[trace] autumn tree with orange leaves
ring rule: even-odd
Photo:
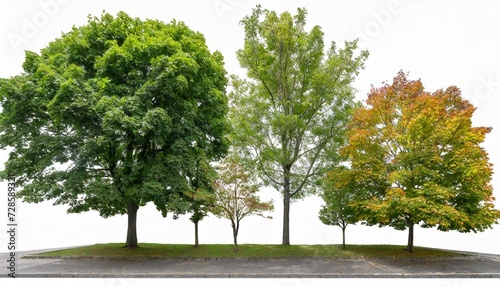
[[[486,151],[480,145],[491,130],[489,127],[473,127],[471,119],[475,109],[470,103],[462,98],[460,90],[454,86],[432,92],[426,92],[420,80],[410,81],[403,72],[399,72],[391,85],[372,89],[364,106],[357,109],[350,124],[347,146],[341,151],[349,163],[349,171],[341,174],[351,177],[356,198],[355,208],[360,219],[369,225],[390,226],[398,230],[409,229],[407,252],[413,252],[414,225],[426,228],[436,227],[442,231],[456,230],[460,232],[483,231],[499,221],[500,211],[494,208],[491,182],[493,170]]]

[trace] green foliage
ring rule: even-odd
[[[232,83],[234,91],[231,95],[232,104],[230,113],[235,131],[234,143],[247,149],[247,157],[253,158],[254,166],[260,172],[263,182],[283,192],[285,204],[285,224],[288,216],[287,209],[291,198],[300,199],[315,189],[316,180],[327,164],[338,161],[337,151],[344,141],[347,123],[354,105],[351,84],[366,60],[368,54],[365,50],[357,55],[357,41],[346,42],[343,49],[338,49],[334,41],[326,52],[324,52],[323,34],[319,26],[315,26],[309,31],[305,31],[307,11],[299,8],[295,17],[286,11],[280,15],[257,6],[251,15],[244,18],[241,22],[245,30],[244,47],[237,52],[240,65],[247,70],[248,81],[232,76]],[[284,225],[284,235],[289,232]],[[289,244],[285,238],[283,244]]]
[[[353,224],[357,222],[357,215],[355,210],[352,206],[356,198],[354,186],[350,180],[344,180],[346,179],[350,179],[342,174],[349,171],[346,167],[341,166],[328,172],[323,180],[323,190],[320,195],[325,204],[322,207],[319,213],[319,218],[324,224],[331,225],[338,225],[344,232],[348,224]]]
[[[101,18],[89,17],[87,25],[74,28],[53,41],[38,54],[27,51],[23,74],[0,81],[0,99],[3,109],[0,119],[0,148],[14,147],[2,175],[3,180],[8,175],[15,176],[22,190],[18,193],[25,201],[32,202],[55,199],[55,204],[67,204],[70,212],[97,211],[104,217],[126,213],[128,205],[143,205],[152,201],[165,216],[168,211],[183,213],[192,205],[185,195],[192,187],[187,179],[198,164],[200,155],[208,161],[220,158],[227,150],[227,99],[225,93],[226,81],[222,55],[218,52],[210,53],[201,34],[191,31],[184,23],[173,21],[167,24],[154,20],[140,21],[121,12],[115,17],[104,13]]]
[[[334,225],[338,226],[342,229],[343,243],[343,247],[345,250],[345,236],[346,229],[349,224],[355,224],[358,220],[358,216],[356,210],[353,205],[356,201],[357,195],[356,186],[351,177],[345,175],[351,171],[344,166],[340,166],[334,168],[326,173],[325,177],[322,180],[322,191],[320,195],[324,202],[319,213],[319,218],[321,222],[327,225]]]
[[[213,206],[215,202],[215,190],[213,187],[213,181],[217,175],[215,171],[208,161],[206,157],[199,153],[196,160],[196,165],[194,169],[188,171],[187,175],[190,188],[187,193],[186,196],[191,203],[189,211],[192,214],[190,219],[193,223],[197,223],[207,216],[210,210]]]

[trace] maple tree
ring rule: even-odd
[[[211,212],[219,218],[225,218],[230,220],[233,232],[234,252],[238,251],[237,237],[239,232],[241,219],[251,215],[257,215],[266,218],[272,218],[263,214],[266,212],[270,212],[274,210],[273,201],[262,202],[257,194],[260,186],[256,181],[254,173],[244,166],[238,152],[233,150],[216,168],[218,172],[219,176],[214,182],[215,194],[216,199],[212,208]]]
[[[486,152],[480,145],[492,128],[486,127],[473,127],[471,119],[475,109],[470,103],[462,98],[460,90],[454,86],[432,92],[426,92],[420,80],[410,81],[403,72],[399,72],[391,85],[387,84],[380,88],[372,88],[365,105],[356,110],[350,125],[348,136],[348,143],[341,151],[342,155],[347,156],[350,167],[348,172],[343,172],[344,180],[353,180],[352,188],[357,200],[353,205],[360,219],[369,224],[387,225],[399,230],[409,229],[407,251],[413,252],[414,225],[418,225],[425,228],[436,227],[440,231],[456,230],[460,232],[483,231],[499,221],[500,211],[494,208],[491,181],[493,171]]]
[[[226,72],[223,66],[223,56],[218,52],[210,52],[202,34],[193,31],[183,23],[173,20],[167,24],[157,20],[140,20],[121,12],[115,17],[105,13],[100,17],[89,17],[87,26],[75,27],[50,43],[39,53],[27,52],[22,74],[0,81],[0,102],[2,106],[0,117],[0,148],[13,147],[4,169],[0,174],[3,180],[8,175],[15,176],[20,189],[18,196],[26,201],[35,203],[47,200],[55,200],[55,204],[68,204],[68,212],[77,213],[93,210],[97,211],[104,217],[127,214],[128,218],[126,247],[137,247],[137,214],[139,207],[151,201],[164,216],[169,212],[176,214],[187,212],[191,204],[184,194],[191,189],[187,178],[190,171],[196,168],[196,158],[200,152],[209,161],[218,159],[227,152],[228,142],[226,137],[229,126],[227,121]]]
[[[260,177],[263,182],[281,192],[283,199],[283,228],[282,245],[290,245],[290,204],[293,199],[300,199],[316,190],[316,183],[327,165],[337,160],[337,151],[344,141],[346,128],[354,105],[354,90],[351,85],[367,57],[369,53],[357,50],[357,41],[345,42],[344,47],[339,49],[334,41],[325,52],[322,29],[318,26],[312,27],[310,31],[306,30],[306,9],[298,9],[294,16],[287,12],[280,14],[257,6],[251,15],[244,18],[241,22],[245,30],[244,47],[236,53],[241,66],[247,70],[248,79],[240,79],[234,76],[232,81],[233,91],[230,95],[232,104],[230,112],[235,134],[233,143],[247,149],[246,155],[253,160],[255,169],[259,171]]]

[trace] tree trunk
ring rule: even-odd
[[[198,221],[196,221],[195,223],[194,221],[195,229],[195,243],[194,247],[199,247],[199,243],[198,230]]]
[[[138,247],[137,238],[137,230],[136,226],[137,218],[137,212],[139,207],[138,204],[133,203],[127,206],[128,224],[126,243],[125,247],[130,248],[134,248]]]
[[[346,226],[342,227],[343,241],[343,245],[342,249],[346,250],[344,249],[346,249],[345,240],[345,233],[346,227],[344,227]]]
[[[238,252],[239,251],[238,246],[237,239],[239,227],[239,223],[238,222],[236,226],[234,222],[232,223],[233,233],[233,237],[234,245],[233,250],[234,252]]]
[[[413,251],[413,247],[414,233],[414,225],[413,223],[409,223],[408,227],[409,229],[408,242],[406,251],[410,253],[414,252]]]
[[[284,169],[284,190],[283,201],[284,205],[283,222],[283,230],[282,245],[290,245],[290,227],[289,223],[290,209],[290,168],[286,167]]]
[[[290,245],[290,228],[289,224],[290,206],[290,196],[289,192],[285,191],[284,196],[283,203],[284,203],[283,224],[283,230],[282,245]]]

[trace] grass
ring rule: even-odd
[[[347,250],[342,250],[341,245],[293,245],[289,246],[277,245],[247,244],[239,245],[239,252],[236,253],[232,251],[232,245],[210,244],[205,245],[195,248],[191,245],[181,244],[165,244],[141,243],[138,248],[132,249],[124,248],[122,243],[109,243],[49,252],[39,254],[39,256],[81,257],[104,258],[151,258],[155,259],[164,258],[277,258],[317,258],[340,259],[365,258],[419,258],[452,257],[463,256],[465,255],[449,251],[425,248],[419,247],[415,247],[413,253],[406,253],[405,246],[385,245],[346,245]]]

